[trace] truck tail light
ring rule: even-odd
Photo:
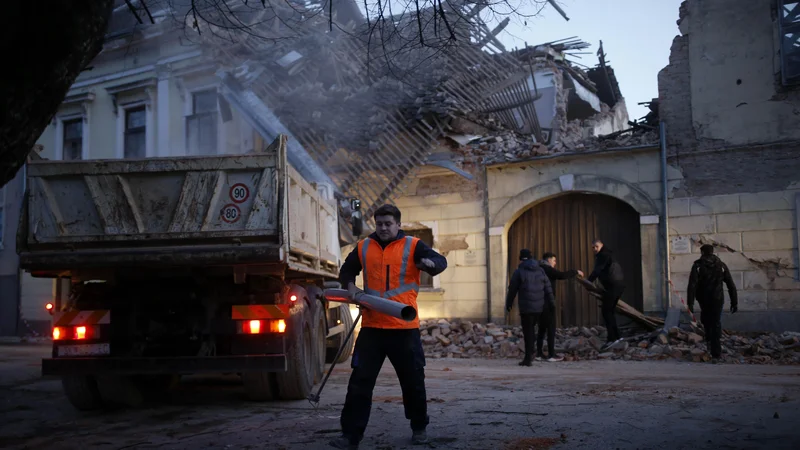
[[[54,308],[54,304],[49,302],[45,304],[45,308],[48,312],[52,314]]]
[[[88,340],[95,339],[98,335],[94,326],[80,325],[79,326],[69,327],[53,327],[52,332],[52,336],[53,340]]]
[[[60,327],[54,327],[52,331],[52,336],[53,340],[59,340],[63,339],[64,335],[64,330]]]
[[[248,320],[242,322],[241,333],[246,334],[280,333],[284,333],[286,330],[286,322],[282,319],[273,320]]]
[[[87,339],[88,335],[88,331],[86,326],[77,326],[76,328],[75,326],[74,338],[77,340],[83,340]]]
[[[298,298],[297,295],[293,294],[289,298],[291,302],[296,302]]]

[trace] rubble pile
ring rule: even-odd
[[[555,351],[567,361],[592,360],[598,359],[647,360],[675,359],[698,362],[710,361],[710,355],[704,341],[702,329],[671,328],[668,334],[656,332],[629,337],[601,353],[601,348],[605,342],[606,331],[603,326],[558,329],[556,333]],[[433,319],[419,322],[426,358],[520,358],[524,351],[524,343],[521,327],[500,326],[492,323],[484,324],[457,320]],[[750,336],[724,333],[722,340],[722,362],[743,364],[800,364],[800,333],[785,332],[781,334],[762,333]]]

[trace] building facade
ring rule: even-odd
[[[733,273],[739,292],[740,314],[725,319],[725,325],[748,329],[798,329],[800,322],[800,281],[798,271],[798,211],[800,207],[800,84],[800,3],[786,0],[743,2],[689,0],[681,5],[679,23],[680,35],[673,40],[669,65],[659,73],[660,116],[666,123],[669,164],[680,177],[670,189],[669,220],[672,281],[678,291],[685,291],[690,268],[702,244],[712,244]],[[725,32],[745,23],[738,33]]]

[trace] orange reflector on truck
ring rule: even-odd
[[[111,312],[108,310],[90,310],[86,311],[76,311],[54,312],[53,326],[85,326],[103,324],[110,324],[111,316]]]

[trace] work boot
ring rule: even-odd
[[[428,439],[427,435],[426,430],[412,430],[412,445],[419,445],[428,443]]]
[[[329,445],[335,448],[340,449],[353,450],[357,450],[359,446],[359,443],[354,443],[351,439],[344,435],[342,435],[330,441]]]
[[[532,366],[532,362],[529,360],[523,360],[519,362],[520,367],[521,366],[528,366],[528,367]]]

